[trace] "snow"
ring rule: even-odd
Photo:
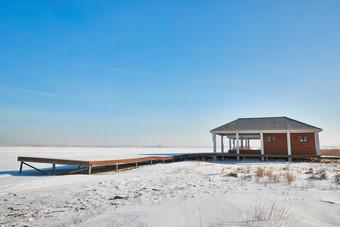
[[[120,172],[111,172],[89,175],[70,175],[44,176],[26,166],[22,175],[18,175],[19,163],[16,156],[29,156],[62,158],[82,160],[107,160],[140,157],[151,155],[165,155],[185,153],[210,152],[210,148],[74,148],[22,147],[1,147],[0,152],[0,226],[7,226],[71,226],[233,226],[261,225],[266,226],[280,225],[287,226],[340,226],[340,185],[336,177],[340,172],[340,163],[298,163],[246,161],[238,162],[201,162],[189,161],[166,164],[158,164]],[[40,168],[51,168],[50,164],[33,164]],[[259,168],[264,170],[264,176],[259,178],[257,174]],[[237,174],[238,178],[228,175],[232,172]],[[289,183],[286,176],[290,176],[294,179]],[[61,169],[66,167],[56,166]]]

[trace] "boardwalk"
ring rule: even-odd
[[[244,154],[226,153],[192,153],[190,154],[186,154],[170,156],[153,156],[131,159],[112,160],[94,161],[71,160],[65,159],[58,159],[35,157],[25,157],[19,156],[17,160],[20,162],[20,173],[22,173],[23,164],[24,165],[28,166],[42,173],[47,175],[48,173],[35,167],[27,162],[34,163],[43,163],[52,164],[52,169],[51,174],[55,174],[55,167],[58,163],[58,165],[74,166],[78,166],[78,171],[72,171],[74,172],[78,172],[91,174],[92,170],[92,167],[106,167],[106,169],[114,167],[117,172],[120,166],[135,166],[149,164],[175,162],[187,160],[214,161],[241,160],[251,159],[268,160],[282,159],[295,160],[302,160],[315,159],[320,160],[322,157],[314,155],[307,156],[305,155],[271,155],[252,154],[248,153]]]

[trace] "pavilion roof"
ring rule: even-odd
[[[262,117],[258,118],[240,118],[212,130],[209,132],[216,133],[220,133],[251,132],[259,132],[274,131],[307,132],[321,132],[322,129],[290,118],[286,117]]]

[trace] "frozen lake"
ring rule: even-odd
[[[23,175],[18,175],[19,163],[16,156],[31,156],[86,160],[103,160],[132,158],[153,155],[166,155],[186,153],[211,152],[210,148],[61,148],[39,147],[1,147],[0,152],[1,163],[0,170],[0,225],[33,226],[150,226],[241,226],[253,225],[272,226],[340,226],[340,168],[339,163],[299,163],[271,162],[198,162],[190,161],[147,166],[127,171],[85,175],[44,176],[26,167]],[[50,165],[36,163],[39,168],[50,168]]]

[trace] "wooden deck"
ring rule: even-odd
[[[26,162],[43,163],[52,164],[52,169],[51,174],[54,174],[56,164],[61,165],[78,166],[80,172],[87,172],[91,175],[92,167],[107,167],[114,166],[116,171],[120,170],[119,169],[119,165],[127,165],[131,166],[133,165],[137,167],[140,164],[144,165],[146,164],[165,163],[179,161],[190,160],[213,161],[238,160],[237,161],[241,159],[252,158],[252,159],[256,158],[261,160],[278,159],[288,159],[288,161],[293,161],[293,159],[298,160],[317,159],[319,160],[323,157],[315,155],[276,155],[270,154],[264,155],[258,154],[258,152],[252,153],[237,154],[233,153],[195,153],[178,155],[168,156],[153,156],[131,159],[112,160],[94,161],[71,160],[63,159],[44,158],[36,157],[27,157],[19,156],[17,160],[21,162],[20,167],[20,173],[22,173],[22,168],[24,164],[38,171],[47,175],[48,173],[42,170],[38,169],[31,165]]]

